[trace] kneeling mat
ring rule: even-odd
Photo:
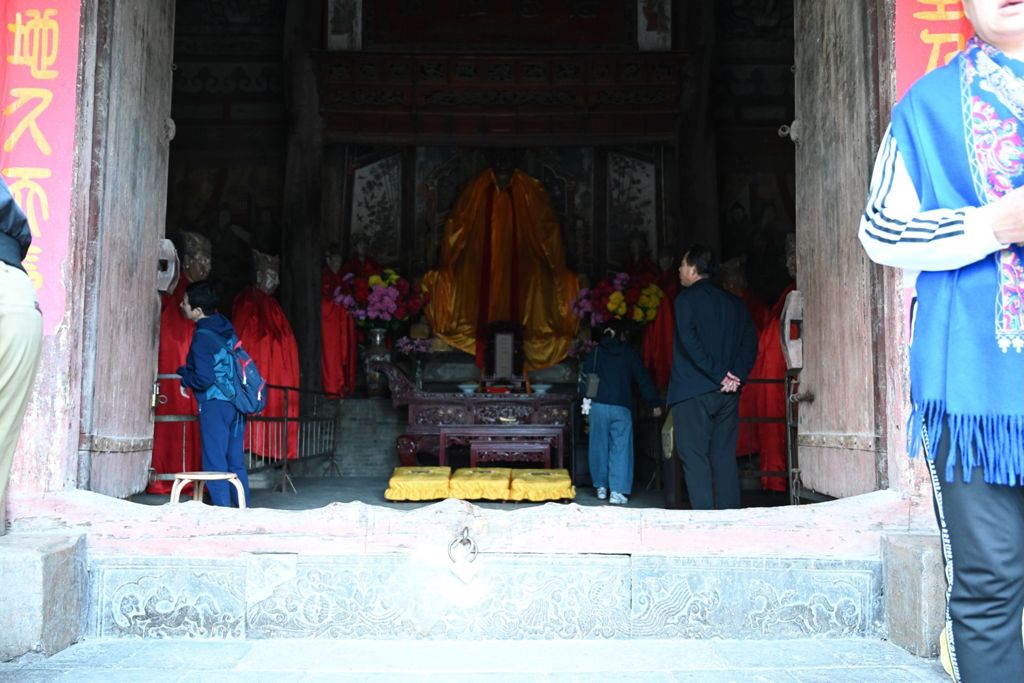
[[[465,500],[477,500],[481,499],[503,501],[508,499],[509,491],[509,481],[512,470],[508,468],[481,468],[461,468],[451,477],[450,488],[452,497]]]
[[[449,497],[449,481],[451,474],[451,467],[396,467],[389,481],[389,485],[384,495],[386,499],[398,501],[415,501],[445,499]]]
[[[510,488],[509,500],[516,501],[545,501],[569,499],[575,499],[575,490],[567,469],[520,469],[513,472]]]

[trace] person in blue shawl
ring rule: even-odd
[[[1024,38],[1024,3],[1001,0],[964,0],[964,11],[977,33],[950,63],[920,78],[896,106],[877,157],[859,236],[868,256],[876,262],[916,273],[917,303],[913,317],[910,362],[912,413],[908,432],[911,455],[924,449],[931,473],[948,586],[946,635],[953,677],[959,681],[1007,681],[1024,679],[1022,616],[1024,612],[1024,247]]]

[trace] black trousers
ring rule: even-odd
[[[739,393],[711,392],[673,404],[672,409],[675,449],[682,460],[688,495],[693,509],[731,509],[740,507],[740,489],[735,450],[737,445],[739,422]]]
[[[934,463],[930,463],[937,518],[942,538],[947,586],[947,635],[955,679],[966,683],[983,682],[1024,681],[1024,642],[1022,638],[1022,615],[1024,611],[1024,488],[985,484],[980,467],[974,470],[969,483],[964,481],[958,459],[954,482],[946,481],[945,470],[950,447],[947,427],[936,449]]]

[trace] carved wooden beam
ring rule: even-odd
[[[321,108],[327,140],[411,144],[473,143],[500,144],[585,144],[669,141],[675,140],[690,71],[687,52],[496,55],[325,52],[318,55]]]

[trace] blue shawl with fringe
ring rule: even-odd
[[[917,283],[918,304],[910,353],[912,413],[908,433],[912,455],[920,450],[925,433],[930,444],[937,444],[944,428],[950,430],[950,455],[944,477],[952,481],[958,462],[966,482],[978,466],[989,484],[1024,485],[1024,251],[1015,245],[957,270],[920,273]],[[892,131],[924,210],[979,206],[995,200],[1024,181],[1024,63],[1010,58],[975,37],[951,63],[930,73],[917,82],[893,111]]]

